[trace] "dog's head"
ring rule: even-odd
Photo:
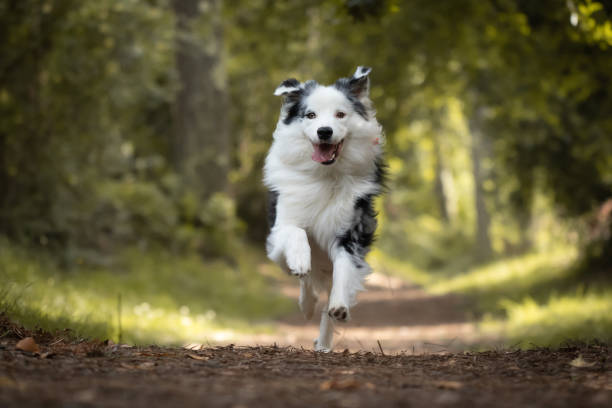
[[[371,132],[364,132],[364,128],[373,128],[366,122],[375,122],[374,128],[379,132],[379,126],[376,122],[369,97],[369,76],[371,68],[359,66],[351,78],[341,78],[330,86],[323,86],[312,80],[302,83],[295,79],[287,79],[275,90],[274,95],[283,95],[283,104],[278,128],[283,128],[282,137],[294,139],[285,141],[302,145],[306,139],[312,151],[311,157],[313,161],[326,165],[331,165],[341,158],[348,144],[367,143],[371,144],[377,142]]]

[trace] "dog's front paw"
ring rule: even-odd
[[[295,276],[301,277],[307,274],[311,268],[311,252],[307,241],[299,241],[289,244],[286,256],[286,262],[291,274]]]
[[[328,309],[328,315],[333,319],[340,322],[345,322],[349,320],[350,316],[348,307],[339,305],[341,306],[330,306]]]
[[[314,342],[314,350],[318,352],[328,353],[332,351],[331,346],[327,346],[321,343],[319,339],[315,339]]]

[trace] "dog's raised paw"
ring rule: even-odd
[[[287,262],[291,275],[298,277],[303,277],[309,273],[310,269],[310,258],[306,259],[293,259],[293,262]]]
[[[311,257],[310,248],[307,242],[299,244],[295,243],[292,244],[287,252],[286,259],[287,265],[289,269],[291,274],[295,276],[301,277],[305,275],[310,271],[311,267]]]
[[[336,307],[330,307],[328,311],[329,316],[337,321],[344,322],[348,321],[350,317],[348,308],[344,306],[340,306]]]

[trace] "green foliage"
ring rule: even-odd
[[[0,278],[3,283],[0,292],[0,308],[28,328],[41,327],[48,330],[72,328],[77,336],[118,339],[118,296],[121,295],[121,308],[122,340],[132,343],[160,342],[168,344],[180,344],[218,340],[220,336],[231,336],[232,330],[265,330],[265,320],[292,308],[286,299],[279,297],[270,286],[268,280],[254,269],[261,260],[260,255],[243,247],[238,265],[233,266],[221,261],[203,263],[197,255],[179,256],[158,248],[144,251],[131,247],[122,250],[118,262],[110,267],[75,266],[67,275],[52,257],[14,246],[3,240],[0,249]]]
[[[518,346],[529,348],[535,346],[551,346],[555,347],[565,344],[569,339],[587,341],[597,340],[607,342],[612,341],[612,319],[609,312],[612,307],[612,291],[608,290],[604,291],[591,291],[584,293],[578,290],[574,293],[559,295],[552,294],[544,303],[537,302],[528,297],[518,302],[507,301],[502,304],[508,316],[505,320],[496,319],[489,317],[485,319],[482,325],[484,331],[502,335],[512,342],[518,342]]]
[[[112,1],[78,2],[65,0],[57,2],[4,2],[1,13],[3,65],[1,69],[0,178],[4,193],[0,201],[3,232],[29,239],[51,241],[63,245],[74,239],[74,228],[83,229],[92,209],[80,204],[95,194],[99,183],[128,171],[122,149],[130,145],[139,152],[139,160],[150,160],[155,151],[150,148],[164,139],[157,132],[164,129],[163,118],[173,94],[172,67],[173,19],[156,6],[143,2],[116,2]],[[156,120],[146,121],[142,118],[161,114]]]
[[[503,338],[505,343],[515,347],[528,348],[536,346],[558,346],[569,340],[594,340],[608,341],[612,339],[612,320],[609,312],[612,305],[612,289],[609,282],[601,278],[585,282],[574,264],[579,252],[571,246],[558,246],[548,250],[495,261],[486,265],[471,267],[458,261],[455,265],[435,274],[429,273],[408,263],[400,261],[380,251],[373,251],[369,261],[381,272],[403,277],[423,285],[427,291],[436,294],[458,293],[467,298],[472,305],[472,312],[479,320],[479,328],[484,335]]]
[[[380,248],[396,258],[395,269],[415,271],[424,284],[450,277],[447,290],[476,291],[473,281],[488,282],[482,291],[503,289],[511,275],[519,294],[533,283],[532,274],[509,272],[492,264],[476,270],[474,264],[486,251],[490,261],[550,248],[551,242],[580,243],[579,268],[567,287],[601,276],[608,280],[612,254],[612,225],[605,205],[612,196],[612,79],[612,9],[609,1],[581,0],[560,1],[410,1],[328,0],[319,2],[255,0],[183,2],[196,10],[185,25],[177,17],[177,2],[166,0],[43,0],[8,0],[0,5],[0,234],[32,248],[51,248],[61,265],[52,270],[60,276],[72,268],[80,274],[96,274],[79,263],[118,273],[115,267],[125,261],[124,248],[166,248],[171,253],[233,261],[245,235],[261,246],[267,230],[261,169],[281,103],[271,93],[288,76],[328,83],[364,64],[373,66],[371,95],[386,133],[386,148],[390,171],[389,194],[377,204],[381,214]],[[553,271],[547,260],[518,257],[517,268]],[[189,90],[183,74],[191,72],[194,106],[211,108],[204,112],[186,109],[182,92]],[[216,134],[208,122],[218,114],[224,132]],[[201,118],[198,129],[182,128],[191,116]],[[204,171],[216,166],[224,171],[221,177]],[[207,80],[213,82],[215,93],[205,94]],[[201,73],[189,68],[195,60],[195,67],[209,67]],[[188,150],[190,160],[180,161],[183,150]],[[506,293],[515,303],[522,300]]]
[[[610,11],[606,3],[589,0],[566,2],[500,2],[492,4],[468,0],[449,2],[304,2],[241,1],[224,4],[217,20],[209,18],[218,8],[202,3],[201,18],[193,20],[194,33],[178,32],[171,1],[62,1],[58,2],[8,1],[0,7],[2,50],[0,98],[0,180],[5,193],[0,201],[3,233],[30,241],[43,239],[64,247],[80,243],[88,225],[93,208],[80,202],[96,196],[121,213],[148,189],[150,202],[123,219],[152,222],[143,232],[143,225],[125,226],[128,232],[158,235],[174,216],[184,222],[178,201],[195,192],[193,180],[187,181],[174,160],[172,134],[177,92],[182,86],[175,66],[178,37],[185,37],[207,54],[218,53],[224,57],[212,76],[223,82],[230,101],[232,161],[228,180],[238,216],[247,221],[249,237],[260,239],[265,235],[263,192],[260,171],[279,106],[270,93],[285,77],[316,78],[325,82],[351,73],[357,63],[374,64],[372,95],[387,133],[389,159],[403,163],[391,186],[400,198],[390,218],[445,216],[443,199],[450,205],[451,238],[431,236],[437,242],[473,240],[475,217],[470,189],[470,134],[477,130],[485,135],[482,185],[493,228],[493,246],[498,254],[528,244],[529,239],[512,231],[510,242],[498,232],[508,227],[522,232],[530,222],[534,193],[552,195],[556,208],[573,217],[584,216],[612,195],[610,120],[612,82],[608,80],[612,49],[609,44]],[[197,217],[188,214],[193,223],[180,222],[181,237],[201,229]],[[178,198],[159,181],[178,176]],[[114,188],[110,185],[129,185],[136,174],[134,186],[144,182],[148,187]],[[475,130],[472,117],[482,116]],[[455,197],[441,197],[452,189]]]

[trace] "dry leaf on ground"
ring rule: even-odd
[[[40,352],[40,348],[32,337],[26,337],[18,342],[16,345],[16,349],[32,353],[38,353]]]
[[[353,379],[345,379],[339,380],[334,379],[323,382],[318,388],[323,391],[330,390],[352,390],[357,389],[362,387],[372,389],[370,388],[374,388],[374,385],[370,383],[362,383],[357,380]]]
[[[450,389],[454,390],[459,389],[464,385],[460,382],[456,381],[437,381],[435,383],[438,388],[445,389]]]
[[[199,355],[191,353],[187,353],[186,356],[193,359],[197,360],[206,361],[204,360],[209,360],[209,357],[201,355]]]
[[[586,368],[595,366],[596,362],[589,362],[585,361],[582,357],[582,355],[579,355],[578,357],[573,360],[569,363],[572,367],[581,368]]]

